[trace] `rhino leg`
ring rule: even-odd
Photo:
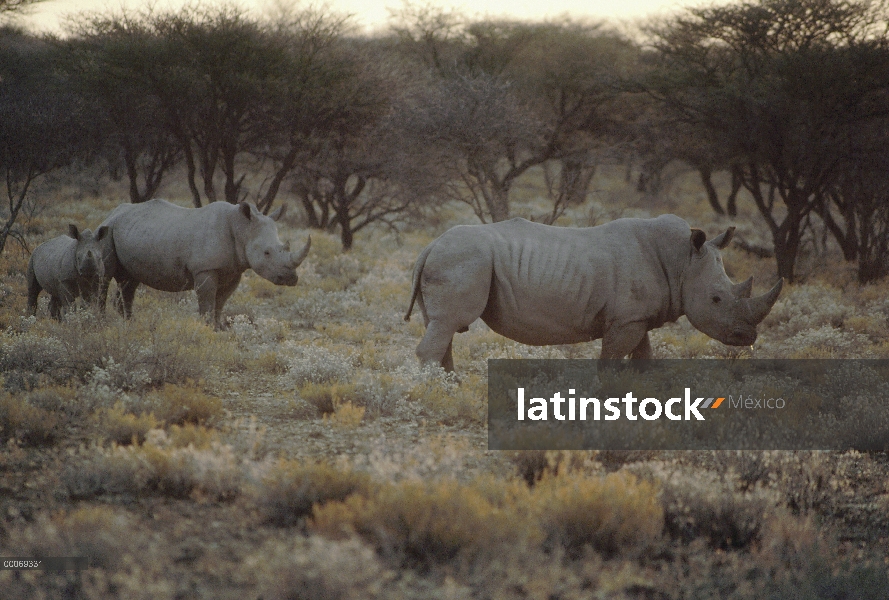
[[[423,338],[416,349],[416,354],[422,363],[438,363],[448,371],[453,371],[452,340],[457,328],[449,325],[442,321],[429,321]]]
[[[426,332],[415,352],[422,363],[437,362],[447,371],[453,371],[452,341],[455,333],[467,331],[469,325],[480,317],[487,306],[490,290],[491,273],[488,267],[471,271],[460,272],[460,279],[438,274],[430,276],[424,271],[418,303],[423,313],[426,324]]]
[[[36,315],[38,303],[38,297],[42,289],[37,279],[33,269],[33,264],[29,263],[27,274],[28,301],[27,308],[28,315],[32,316]]]
[[[101,280],[98,292],[98,296],[96,300],[99,310],[104,313],[106,308],[107,297],[111,279],[106,277]]]
[[[66,312],[70,304],[68,300],[60,296],[52,295],[48,306],[51,317],[61,322],[64,311]]]
[[[195,274],[194,278],[194,288],[196,292],[198,300],[199,313],[206,319],[219,328],[216,311],[216,295],[219,288],[218,281],[218,274],[214,271],[206,271]]]
[[[139,282],[133,279],[116,279],[118,286],[118,290],[115,296],[114,303],[120,314],[129,319],[132,315],[132,307],[136,290],[139,286]]]
[[[632,359],[648,360],[653,358],[653,352],[648,333],[647,331],[642,339],[630,355]]]
[[[648,339],[646,324],[641,322],[635,322],[626,324],[611,326],[605,333],[603,338],[601,359],[622,359],[632,352],[634,358],[643,358],[645,353],[651,354],[651,348]]]
[[[223,316],[223,307],[229,298],[237,288],[241,279],[241,275],[237,275],[236,277],[222,281],[217,288],[215,299],[215,320],[217,329],[223,329],[227,328],[227,324]]]

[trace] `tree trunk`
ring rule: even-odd
[[[698,169],[701,180],[705,188],[709,202],[714,211],[719,215],[724,215],[725,213],[719,201],[717,192],[712,181],[712,168],[708,165],[699,165]]]
[[[183,146],[183,150],[185,155],[187,168],[187,179],[189,187],[192,194],[192,200],[195,207],[199,209],[202,205],[201,195],[196,183],[196,165],[190,143],[186,140]]]
[[[727,199],[727,212],[729,216],[737,216],[737,196],[742,186],[742,177],[741,168],[737,165],[732,165],[731,170],[731,190]]]
[[[595,174],[596,170],[595,165],[588,165],[585,157],[580,158],[573,157],[562,160],[561,179],[562,195],[568,205],[575,206],[582,204],[585,200],[591,181]]]
[[[485,196],[488,211],[493,222],[506,221],[509,217],[509,183],[505,182],[493,182],[489,189],[490,193]]]

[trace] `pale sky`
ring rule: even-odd
[[[527,20],[541,20],[566,14],[575,18],[607,19],[613,21],[626,21],[672,13],[686,6],[703,4],[701,0],[475,0],[435,0],[435,4],[471,17],[478,16],[505,17]],[[32,7],[22,20],[30,29],[59,31],[65,15],[84,11],[117,12],[121,7],[132,8],[145,7],[149,0],[46,0]],[[341,14],[352,14],[355,23],[368,30],[385,27],[389,20],[389,8],[398,9],[402,7],[402,0],[328,0],[324,4]],[[235,3],[260,14],[276,0],[240,0]],[[186,4],[188,0],[154,0],[154,4],[159,8]],[[423,5],[423,0],[414,4]]]

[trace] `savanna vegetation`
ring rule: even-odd
[[[260,21],[234,8],[82,17],[65,38],[39,38],[10,27],[0,31],[0,165],[5,175],[0,286],[0,556],[90,556],[92,568],[82,572],[0,571],[0,598],[770,598],[885,599],[889,583],[889,459],[879,452],[494,452],[486,450],[487,358],[595,358],[601,343],[540,347],[517,345],[476,323],[453,341],[459,378],[416,364],[422,322],[404,322],[413,262],[424,246],[452,225],[520,216],[563,226],[589,226],[621,217],[675,213],[712,235],[735,224],[738,241],[722,254],[735,282],[754,274],[761,289],[780,274],[789,281],[751,348],[729,348],[694,330],[685,319],[651,333],[658,358],[889,358],[886,201],[881,187],[889,64],[884,5],[830,0],[763,0],[687,11],[632,38],[591,23],[492,23],[410,4],[394,16],[390,34],[367,38],[350,32],[347,21],[323,12],[285,13]],[[42,297],[37,317],[25,317],[28,250],[76,225],[94,228],[115,205],[157,196],[188,206],[247,199],[266,211],[283,202],[292,209],[278,226],[282,239],[296,240],[311,228],[314,241],[296,287],[277,287],[249,271],[227,305],[228,330],[218,332],[198,317],[193,293],[167,294],[139,288],[132,320],[84,306],[56,322]]]

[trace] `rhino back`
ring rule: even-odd
[[[497,332],[524,343],[538,345],[571,343],[600,338],[611,323],[642,321],[658,325],[671,318],[671,305],[678,297],[678,274],[669,274],[674,268],[668,247],[675,243],[677,223],[652,223],[657,220],[623,219],[593,228],[570,228],[554,227],[516,219],[489,226],[486,233],[493,250],[493,275],[489,301],[482,318]]]
[[[234,240],[229,227],[229,216],[235,208],[227,203],[214,203],[198,209],[184,208],[163,200],[152,200],[144,203],[120,206],[102,223],[111,227],[119,266],[126,274],[142,283],[163,291],[180,291],[193,288],[195,274],[205,270],[228,271],[243,271],[238,260]]]
[[[78,275],[75,264],[75,256],[76,240],[66,235],[61,235],[39,245],[33,252],[30,259],[35,276],[42,289],[54,297],[60,295],[63,286],[71,286],[76,285]]]

